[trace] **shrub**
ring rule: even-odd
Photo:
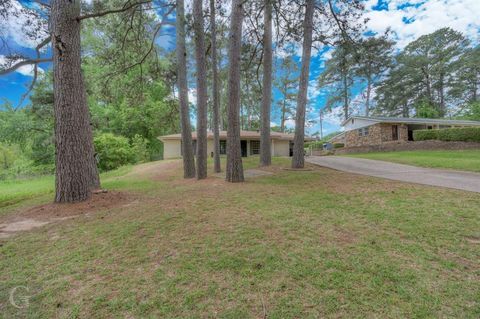
[[[102,170],[112,170],[124,165],[136,162],[135,161],[135,152],[129,143],[128,139],[122,136],[117,136],[111,133],[102,133],[95,136],[94,141],[96,153],[98,154],[99,160],[99,168]]]
[[[323,147],[324,142],[320,141],[309,141],[311,142],[306,142],[305,145],[306,148],[318,149],[322,149]]]
[[[147,162],[150,158],[150,156],[148,148],[148,140],[147,140],[137,133],[131,140],[132,149],[135,155],[135,162]]]
[[[453,128],[434,130],[420,130],[414,131],[414,141],[429,140],[454,141],[473,142],[480,142],[480,127],[469,127],[465,128]]]
[[[344,143],[334,143],[333,146],[335,149],[342,148],[344,147]]]
[[[413,133],[414,140],[417,141],[430,140],[434,140],[438,139],[438,130],[415,130]]]

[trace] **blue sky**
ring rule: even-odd
[[[442,27],[450,27],[465,34],[473,43],[478,44],[480,36],[480,20],[477,15],[480,10],[480,0],[365,0],[366,10],[365,16],[370,19],[367,25],[369,34],[381,33],[390,27],[397,42],[397,49],[401,49],[411,41],[422,35],[430,33]],[[307,115],[310,119],[318,120],[320,109],[325,105],[326,93],[316,86],[316,79],[323,70],[324,61],[328,58],[330,53],[327,47],[319,51],[314,51],[312,59],[309,93],[311,113]],[[0,100],[6,99],[16,105],[32,78],[32,68],[27,66],[21,68],[16,72],[0,77]],[[8,44],[11,50],[32,56],[34,52],[35,42],[23,36],[18,19],[9,19],[0,21],[0,34],[8,36]],[[334,110],[324,119],[324,135],[338,130],[340,121],[338,116],[339,110]],[[170,28],[156,41],[162,46],[169,49],[174,49],[172,31]],[[357,84],[352,96],[354,103],[357,107],[356,112],[362,113],[362,87]],[[279,124],[278,112],[274,111],[272,121]],[[3,47],[0,51],[0,64],[7,51]],[[311,133],[319,130],[319,125],[317,124],[307,130]],[[42,64],[40,68],[45,69],[49,68],[50,64]],[[278,92],[274,91],[274,98],[278,98]],[[286,123],[291,127],[293,122]],[[17,1],[13,1],[18,5],[21,5]],[[300,61],[298,55],[296,60]]]

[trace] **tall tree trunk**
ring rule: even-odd
[[[315,8],[315,0],[307,0],[305,14],[304,27],[303,25],[304,32],[302,60],[299,88],[297,100],[296,119],[294,142],[293,149],[292,168],[304,168],[304,148],[305,126],[305,116],[307,100],[307,93],[308,85],[312,43],[313,15]]]
[[[270,127],[271,97],[272,99],[272,62],[273,58],[272,47],[272,0],[265,0],[264,24],[263,47],[263,87],[262,98],[261,121],[260,153],[260,166],[267,166],[271,165],[271,150]]]
[[[286,98],[285,100],[284,98],[282,107],[281,122],[280,129],[282,133],[285,131],[286,112]]]
[[[230,182],[243,182],[244,178],[241,154],[240,125],[239,117],[240,101],[240,65],[241,43],[242,33],[243,11],[243,0],[232,0],[229,52],[229,65],[228,92],[228,120],[227,143],[227,153],[226,180]]]
[[[444,74],[442,73],[440,74],[439,85],[439,90],[440,106],[439,115],[442,117],[444,117],[446,113],[445,99],[444,94]]]
[[[348,78],[348,74],[347,76],[348,70],[344,69],[344,72],[342,76],[343,78],[343,83],[344,107],[343,105],[344,113],[344,117],[346,121],[349,117],[349,97]]]
[[[434,105],[433,100],[431,89],[431,81],[430,76],[427,69],[424,67],[421,68],[421,69],[425,77],[425,82],[427,93],[428,102],[429,102],[432,107]]]
[[[404,103],[402,110],[402,115],[403,117],[408,118],[409,116],[409,108],[407,103]]]
[[[192,145],[192,138],[188,97],[188,88],[186,70],[187,59],[186,56],[185,31],[184,0],[176,0],[176,47],[177,69],[177,82],[179,94],[181,131],[181,142],[183,161],[184,178],[195,178],[195,166],[194,153]]]
[[[56,189],[55,202],[73,202],[85,200],[90,196],[91,190],[100,187],[100,183],[96,163],[93,142],[93,137],[84,83],[81,68],[80,24],[76,19],[80,14],[80,6],[79,1],[69,1],[53,0],[51,4],[51,21],[54,85],[54,105],[55,127],[56,161]]]
[[[372,82],[370,77],[368,77],[367,80],[367,92],[365,108],[365,114],[368,118],[370,111],[370,102],[371,90]]]
[[[211,13],[210,17],[211,31],[211,51],[212,63],[213,83],[212,87],[213,91],[213,122],[214,144],[214,171],[217,173],[221,172],[220,153],[219,121],[219,91],[217,61],[216,36],[216,25],[215,4],[215,0],[210,0],[210,9]]]
[[[197,73],[196,75],[197,79],[196,83],[197,95],[197,179],[203,179],[207,177],[207,160],[208,156],[207,151],[207,88],[206,63],[204,39],[204,20],[203,15],[202,0],[194,0],[193,5],[193,20],[195,39],[195,50]]]

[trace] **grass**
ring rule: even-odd
[[[114,318],[118,317],[151,318],[297,318],[339,317],[426,318],[438,317],[475,318],[480,317],[480,251],[478,246],[480,223],[478,194],[388,181],[318,168],[312,171],[286,171],[278,168],[290,165],[287,159],[274,159],[273,175],[249,180],[243,184],[229,184],[218,178],[210,178],[204,181],[182,180],[179,164],[162,172],[163,163],[146,164],[125,175],[109,176],[111,187],[131,192],[139,198],[132,204],[51,225],[0,242],[0,312],[4,317],[59,318]],[[29,288],[30,302],[28,308],[16,309],[8,303],[10,289],[21,285]],[[248,158],[246,167],[255,167],[257,159]]]
[[[427,150],[425,151],[409,151],[387,152],[356,154],[351,154],[346,156],[365,158],[368,159],[387,161],[424,167],[435,168],[440,168],[460,170],[480,172],[480,150],[457,150],[445,151]]]
[[[54,189],[54,176],[42,176],[29,179],[9,180],[0,181],[0,213],[6,209],[3,208],[10,206],[32,199],[37,199],[43,202],[47,196],[53,197]],[[101,177],[104,187],[108,188],[111,186],[117,186],[118,181],[118,177],[125,175],[131,170],[132,166],[125,166],[115,170],[101,174]]]

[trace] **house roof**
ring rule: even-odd
[[[349,121],[353,118],[354,119],[361,119],[370,121],[378,123],[394,123],[417,124],[428,124],[451,125],[479,126],[480,126],[480,121],[462,120],[437,119],[421,118],[413,118],[391,117],[376,117],[356,116],[352,116],[345,120],[340,124],[343,126]]]
[[[294,140],[294,134],[289,133],[273,132],[273,130],[270,134],[272,139],[277,140]],[[244,139],[246,138],[251,139],[260,139],[260,131],[240,131],[240,137]],[[160,136],[159,139],[163,141],[166,140],[181,140],[181,134],[172,134],[170,135]],[[227,139],[227,131],[220,131],[220,139]],[[207,139],[213,139],[213,132],[208,130],[207,135]],[[192,139],[196,139],[197,135],[195,130],[192,134]],[[307,136],[306,135],[305,140],[309,141],[315,139]]]

